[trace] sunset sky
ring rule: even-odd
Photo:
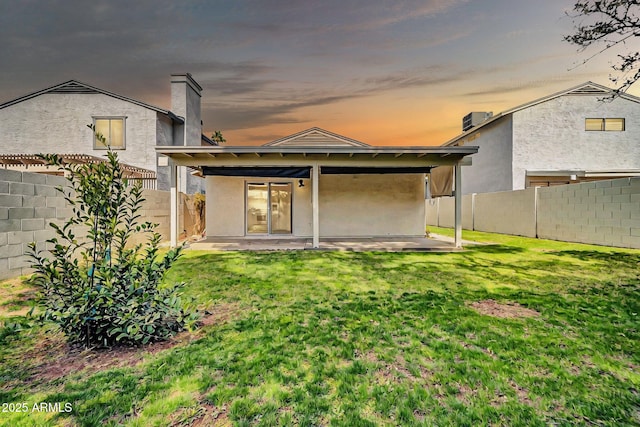
[[[610,56],[601,56],[585,66],[576,67],[587,55],[561,39],[572,31],[573,21],[564,14],[571,9],[574,0],[344,0],[124,1],[0,1],[0,103],[72,79],[74,79],[164,108],[170,108],[170,73],[190,72],[204,89],[202,101],[205,134],[220,129],[231,145],[261,144],[315,125],[373,145],[438,145],[460,133],[462,116],[471,111],[500,111],[589,80],[609,86]],[[629,93],[640,95],[638,84]]]

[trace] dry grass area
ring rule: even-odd
[[[506,302],[500,303],[490,299],[486,300],[478,301],[470,303],[469,306],[479,313],[485,315],[501,318],[510,319],[532,317],[537,317],[541,314],[535,310],[524,307],[517,303],[513,302]]]
[[[237,303],[220,303],[210,308],[200,322],[201,327],[193,331],[184,331],[167,340],[138,347],[123,347],[108,349],[91,349],[69,345],[62,334],[58,332],[48,332],[30,349],[25,352],[24,358],[30,361],[32,374],[25,380],[25,384],[36,384],[53,381],[74,374],[83,372],[94,373],[116,368],[136,366],[150,356],[165,350],[181,346],[186,346],[204,336],[208,330],[208,326],[223,324],[238,315],[240,308]]]

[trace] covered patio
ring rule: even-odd
[[[199,169],[207,178],[207,237],[210,244],[223,245],[242,244],[246,246],[262,241],[261,245],[277,246],[279,240],[298,248],[328,249],[372,247],[386,242],[386,247],[408,247],[427,249],[435,244],[425,237],[426,224],[424,214],[425,176],[434,166],[451,165],[455,175],[455,236],[452,247],[461,248],[461,176],[463,162],[471,162],[468,157],[479,150],[474,146],[452,147],[431,146],[409,147],[375,147],[317,128],[313,128],[261,146],[156,146],[156,152],[170,158],[171,176],[171,245],[177,245],[177,166],[187,166]],[[266,200],[256,208],[258,198]],[[282,212],[286,209],[288,213],[283,219]]]

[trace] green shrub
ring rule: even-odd
[[[29,281],[39,289],[38,301],[44,309],[39,318],[57,323],[72,343],[89,346],[106,347],[120,344],[137,345],[166,339],[177,332],[195,325],[199,316],[191,300],[186,301],[180,296],[183,283],[166,286],[160,286],[165,273],[181,254],[181,247],[169,250],[163,257],[157,253],[161,237],[155,230],[156,225],[149,222],[138,223],[143,200],[141,185],[133,185],[125,178],[115,153],[108,149],[106,163],[65,164],[58,155],[41,155],[48,163],[66,171],[71,191],[58,187],[72,208],[73,214],[63,225],[51,224],[57,236],[47,240],[48,251],[38,248],[35,243],[30,244],[28,253],[35,273]],[[148,234],[146,243],[128,244],[132,235],[142,233]],[[78,229],[86,229],[85,239],[79,239],[75,234]]]

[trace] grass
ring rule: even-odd
[[[171,270],[167,281],[187,281],[189,293],[197,297],[203,307],[213,312],[227,306],[227,319],[204,327],[199,336],[162,351],[145,353],[139,362],[121,366],[71,371],[60,378],[38,379],[38,372],[50,362],[46,352],[33,352],[33,348],[62,339],[51,327],[36,327],[18,334],[4,327],[0,342],[0,403],[10,403],[67,402],[73,404],[73,412],[0,413],[0,424],[15,426],[48,425],[78,426],[297,425],[366,426],[391,425],[599,425],[640,425],[640,251],[556,242],[466,231],[463,238],[490,243],[457,253],[365,253],[300,251],[284,252],[188,252]],[[21,320],[32,291],[13,281],[14,291],[0,282],[0,322]],[[470,304],[491,300],[515,309],[535,310],[539,316],[501,318],[477,312]],[[450,230],[431,229],[436,233],[452,235]]]

